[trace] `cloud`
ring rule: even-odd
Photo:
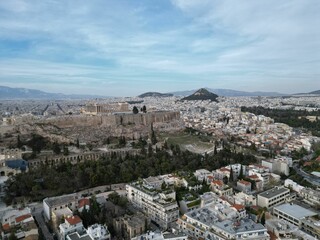
[[[206,86],[216,88],[239,88],[244,85],[247,90],[274,90],[286,92],[300,91],[303,86],[309,90],[317,89],[320,72],[320,31],[318,27],[320,4],[317,0],[297,1],[277,1],[273,0],[236,2],[228,0],[221,1],[215,0],[130,1],[120,0],[65,1],[49,0],[38,1],[32,0],[15,0],[13,1],[0,1],[0,82],[10,81],[17,86],[22,83],[37,86],[31,82],[53,87],[55,83],[67,86],[64,90],[73,90],[71,86],[79,82],[77,91],[81,91],[80,87],[89,87],[101,91],[100,86],[108,85],[108,89],[111,93],[134,95],[147,89],[163,91],[178,90],[186,85],[194,88]],[[125,87],[131,88],[125,93]]]

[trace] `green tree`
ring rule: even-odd
[[[154,146],[157,142],[157,139],[154,131],[152,129],[151,140],[151,141]]]
[[[230,168],[230,173],[229,182],[231,182],[231,184],[234,180],[234,173],[231,165]]]
[[[68,154],[69,156],[69,150],[67,146],[64,146],[63,149],[63,155],[67,156]]]
[[[240,173],[238,178],[241,179],[243,179],[244,175],[243,174],[243,166],[241,163]]]
[[[135,114],[139,113],[139,111],[137,107],[135,106],[134,105],[132,112],[133,110],[133,114]]]
[[[227,184],[229,180],[227,176],[224,176],[223,179],[224,184]]]
[[[18,239],[13,231],[12,233],[11,231],[9,238],[7,239],[12,240],[18,240]]]
[[[20,138],[20,135],[18,135],[17,138],[17,148],[21,148],[23,145],[23,144]]]
[[[80,147],[80,143],[78,138],[77,137],[76,143],[76,147],[79,148]]]
[[[148,112],[147,111],[145,104],[142,108],[142,112],[144,113]]]
[[[261,217],[261,221],[260,221],[262,225],[265,225],[265,221],[266,221],[265,217],[265,213],[264,211]]]
[[[164,190],[167,188],[167,184],[165,182],[164,180],[161,186],[161,189]]]
[[[61,149],[58,143],[56,142],[54,142],[52,148],[53,152],[56,154],[60,154],[61,153]]]
[[[217,155],[217,146],[215,144],[214,149],[214,155]]]

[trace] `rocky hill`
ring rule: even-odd
[[[204,88],[201,88],[191,95],[181,99],[181,101],[185,101],[202,100],[208,100],[217,102],[218,95],[214,94],[215,93],[210,92]]]
[[[138,96],[138,97],[142,98],[149,97],[169,97],[173,96],[173,94],[167,93],[151,92],[147,92],[145,93],[144,93]]]

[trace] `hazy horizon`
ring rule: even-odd
[[[315,0],[300,1],[296,0],[282,2],[271,0],[238,2],[234,1],[200,0],[177,0],[133,1],[115,0],[71,1],[47,0],[42,1],[28,0],[0,1],[0,47],[0,85],[11,87],[35,89],[53,93],[98,95],[109,96],[135,96],[148,91],[169,92],[190,90],[205,87],[216,89],[228,89],[251,92],[258,91],[288,93],[298,93],[319,90],[320,62],[319,56],[320,50],[320,14],[320,2]]]

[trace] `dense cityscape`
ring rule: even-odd
[[[1,189],[2,203],[1,218],[3,238],[14,239],[182,239],[315,239],[320,238],[320,222],[319,218],[320,202],[320,146],[319,137],[320,97],[316,95],[296,95],[281,97],[226,97],[214,95],[212,99],[207,99],[211,93],[205,89],[200,89],[186,99],[180,96],[163,96],[155,93],[140,97],[112,98],[85,100],[6,100],[1,102]],[[302,118],[306,119],[299,128],[293,125]],[[196,96],[207,100],[192,100]],[[288,115],[292,121],[286,123]]]
[[[256,1],[214,0],[0,0],[0,240],[320,240],[320,0],[262,0]]]

